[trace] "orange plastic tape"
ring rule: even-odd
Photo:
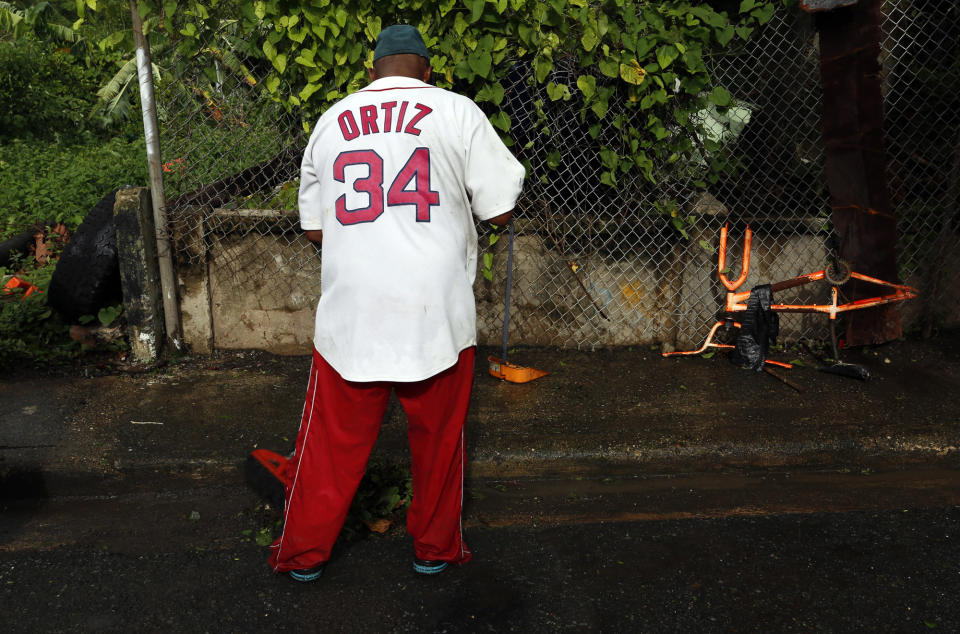
[[[5,292],[9,293],[13,291],[13,289],[20,288],[26,289],[21,299],[22,299],[30,295],[34,292],[41,292],[37,286],[18,277],[12,277],[4,286]]]

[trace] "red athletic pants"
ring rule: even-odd
[[[407,531],[413,538],[416,558],[465,564],[472,556],[462,539],[461,518],[465,458],[463,429],[472,388],[475,348],[463,349],[455,365],[423,381],[406,383],[346,381],[315,351],[295,452],[287,472],[283,533],[271,546],[270,566],[277,572],[308,568],[328,560],[363,475],[393,388],[406,413],[412,462],[413,498],[407,513]]]

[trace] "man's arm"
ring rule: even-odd
[[[323,234],[322,230],[307,230],[305,233],[307,239],[319,245],[322,243]],[[513,212],[509,212],[506,216],[508,216],[509,221],[509,215]]]
[[[499,225],[508,224],[521,191],[525,175],[525,168],[511,153],[499,137],[497,132],[479,107],[465,98],[467,151],[464,175],[464,186],[469,196],[473,213],[480,219]],[[490,213],[499,215],[488,218]]]

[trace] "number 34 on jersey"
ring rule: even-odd
[[[352,209],[348,208],[346,194],[341,195],[336,201],[335,207],[337,220],[343,225],[350,225],[373,222],[383,213],[386,206],[414,206],[416,222],[430,222],[431,207],[439,205],[440,199],[439,192],[432,190],[430,180],[430,150],[425,147],[417,147],[412,153],[404,165],[394,177],[385,195],[384,190],[384,160],[375,151],[368,149],[343,152],[337,156],[333,166],[333,179],[341,183],[347,183],[347,168],[355,166],[366,166],[366,176],[358,176],[353,182],[354,191],[367,195],[367,206]]]

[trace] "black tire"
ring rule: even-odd
[[[96,315],[101,308],[119,303],[122,299],[122,294],[116,236],[113,219],[113,214],[116,190],[103,198],[92,208],[65,247],[55,268],[48,291],[47,303],[69,321],[75,321],[83,315]]]
[[[15,252],[27,253],[30,244],[37,229],[31,228],[20,233],[0,243],[0,266],[6,266],[10,263],[11,257]]]
[[[834,286],[841,286],[851,279],[852,266],[846,260],[836,260],[836,262],[832,262],[825,268],[824,275],[827,282]]]

